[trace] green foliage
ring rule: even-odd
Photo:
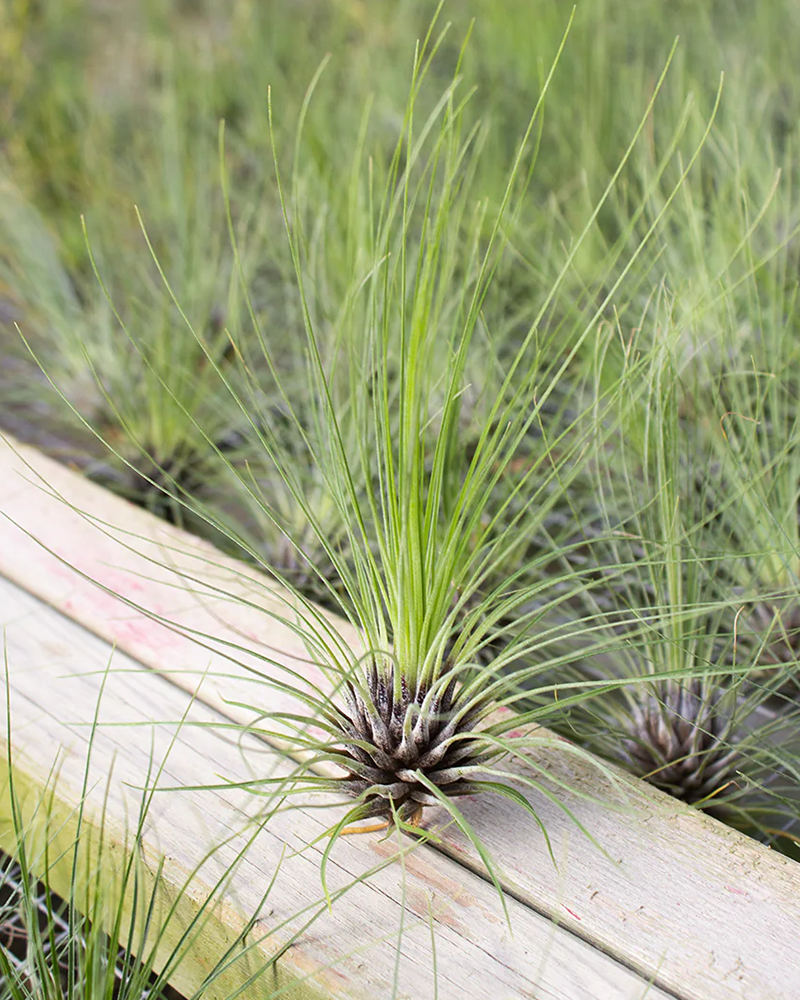
[[[592,0],[577,9],[565,47],[566,12],[553,3],[447,4],[433,30],[431,3],[367,4],[356,1],[130,4],[89,30],[86,4],[13,4],[4,12],[3,183],[0,211],[0,333],[11,376],[0,375],[13,420],[53,429],[88,471],[165,515],[208,534],[286,582],[296,595],[285,615],[328,675],[332,697],[291,676],[271,680],[298,697],[298,717],[265,721],[263,731],[296,729],[296,747],[351,776],[338,784],[305,768],[295,784],[358,792],[350,820],[376,812],[403,825],[436,800],[470,833],[447,791],[508,790],[493,779],[503,757],[535,758],[535,743],[506,733],[524,722],[547,721],[591,748],[765,838],[796,822],[796,681],[800,604],[797,435],[797,82],[791,43],[796,7],[643,2],[616,6]],[[452,748],[444,784],[392,756],[416,734]],[[363,649],[347,649],[312,601],[343,612],[363,634]],[[686,793],[665,750],[671,739],[699,793]],[[520,710],[512,727],[490,715],[497,704]],[[14,320],[55,391],[20,349]],[[225,121],[221,192],[217,140],[219,119]]]

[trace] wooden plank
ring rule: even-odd
[[[236,658],[258,671],[270,671],[262,657],[276,654],[284,664],[306,677],[310,689],[325,687],[325,675],[313,665],[295,631],[277,619],[293,615],[294,599],[285,589],[194,536],[178,530],[78,476],[70,470],[30,448],[11,444],[0,434],[0,544],[0,572],[147,665],[162,672],[173,667],[174,680],[191,691],[202,673],[208,673],[203,698],[222,710],[231,691],[229,672],[227,656],[209,656],[209,651],[158,622],[159,618],[192,633],[215,634],[219,651],[231,653],[225,643],[256,651],[256,657],[239,651]],[[275,711],[297,709],[296,701],[273,688],[269,699]],[[352,648],[359,644],[357,631],[322,611]],[[127,607],[119,598],[147,608],[149,619]],[[252,686],[235,685],[235,694],[252,695]],[[76,570],[87,575],[98,587],[81,579]],[[240,663],[236,665],[237,676],[243,677]],[[39,541],[34,545],[27,532]]]
[[[430,920],[434,930],[438,997],[521,998],[668,1000],[667,994],[521,903],[509,899],[512,934],[502,916],[497,895],[485,881],[424,844],[352,888],[327,911],[321,892],[319,869],[324,842],[309,846],[331,820],[331,814],[302,808],[271,816],[245,855],[226,894],[225,907],[210,924],[203,939],[203,951],[182,968],[176,985],[187,992],[196,988],[221,944],[255,907],[266,883],[281,865],[260,926],[263,933],[289,919],[287,927],[275,930],[261,950],[265,957],[273,953],[300,922],[290,917],[304,905],[319,903],[321,918],[281,958],[276,983],[288,997],[419,998],[435,995]],[[101,726],[92,748],[90,812],[96,825],[108,774],[113,770],[105,827],[117,844],[124,840],[124,815],[135,816],[134,789],[141,782],[151,757],[151,735],[156,763],[166,754],[175,726],[147,725],[154,717],[179,720],[189,700],[185,693],[11,583],[0,578],[0,623],[5,629],[10,671],[15,771],[30,805],[60,751],[62,758],[55,792],[62,820],[75,808],[82,781],[89,728],[106,666],[112,657],[101,705]],[[167,876],[178,886],[211,845],[224,841],[253,809],[253,796],[234,788],[219,790],[159,792],[154,798],[147,834],[148,855],[164,852],[168,858]],[[218,772],[233,781],[247,780],[254,773],[289,773],[285,759],[251,738],[237,746],[213,728],[183,727],[167,761],[165,783],[181,787],[205,781]],[[331,859],[330,884],[333,891],[396,853],[396,841],[348,837],[338,843]],[[240,835],[204,868],[180,917],[191,918],[191,904],[205,898],[214,878],[245,841]],[[204,704],[193,705],[189,722],[223,722]],[[399,989],[392,991],[397,961]]]
[[[466,815],[481,832],[491,823],[490,850],[503,871],[503,884],[510,893],[579,933],[584,939],[624,959],[631,967],[647,973],[660,961],[654,981],[688,1000],[774,1000],[800,997],[800,865],[764,847],[706,815],[680,804],[642,782],[630,784],[622,812],[607,811],[595,802],[568,798],[567,802],[608,856],[593,852],[547,802],[539,812],[554,841],[559,870],[554,870],[530,820],[504,803],[475,799]],[[617,799],[616,791],[582,767],[573,767],[574,784],[601,798]],[[474,868],[474,852],[454,830],[444,845],[450,856]],[[569,765],[543,750],[542,767],[565,778]]]
[[[536,804],[562,860],[555,872],[538,830],[514,805],[479,798],[465,804],[465,812],[502,868],[507,890],[542,913],[560,917],[561,924],[687,1000],[723,1000],[740,997],[768,1000],[797,999],[800,976],[800,866],[639,782],[624,778],[629,807],[621,814],[575,796],[565,801],[614,861],[581,837],[566,816],[545,800]],[[272,584],[193,539],[83,481],[33,451],[21,450],[29,464],[75,507],[108,525],[124,525],[129,549],[115,548],[111,528],[102,536],[90,522],[29,486],[11,486],[30,473],[10,449],[0,456],[0,509],[5,509],[85,574],[161,616],[239,640],[269,635],[271,644],[302,662],[302,654],[278,625],[266,625],[261,611]],[[10,528],[0,529],[0,569],[157,669],[178,663],[200,672],[210,654],[146,618],[135,618],[106,594],[95,605],[91,587],[60,566],[58,582],[46,576],[53,561]],[[252,606],[227,605],[218,597],[182,594],[183,605],[175,598],[180,581],[132,551],[134,546],[158,562],[172,559],[178,570],[248,596]],[[570,757],[543,751],[543,767],[597,794],[606,795],[595,769]],[[445,835],[444,849],[467,866],[480,871],[479,860],[452,830]],[[211,695],[211,702],[227,715],[243,719]],[[347,641],[357,641],[352,628],[341,626]],[[16,554],[3,556],[5,545]]]

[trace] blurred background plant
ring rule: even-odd
[[[746,477],[730,476],[719,450],[705,435],[707,429],[684,415],[709,387],[705,377],[695,382],[685,365],[681,324],[674,321],[673,298],[662,288],[643,317],[638,336],[659,346],[646,352],[646,371],[635,368],[636,341],[628,342],[620,369],[622,387],[611,462],[597,462],[596,490],[605,521],[596,546],[595,584],[579,595],[612,633],[633,610],[643,624],[633,643],[626,638],[599,663],[586,662],[578,649],[570,667],[577,681],[628,680],[563,713],[554,709],[552,726],[604,757],[617,761],[660,788],[796,856],[798,807],[797,770],[800,748],[799,706],[785,693],[797,676],[797,659],[785,654],[767,674],[761,664],[774,663],[775,621],[757,636],[746,635],[747,607],[740,575],[747,559],[758,565],[771,550],[768,536],[750,533],[743,549],[743,536],[731,527],[730,511],[739,511],[752,488]]]

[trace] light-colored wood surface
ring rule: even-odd
[[[665,993],[523,904],[509,899],[510,931],[494,890],[486,881],[423,844],[347,891],[326,910],[320,882],[320,860],[325,842],[308,846],[332,819],[330,813],[300,808],[271,816],[245,854],[227,890],[227,905],[209,924],[203,937],[203,953],[183,969],[176,986],[188,991],[195,989],[226,934],[252,912],[276,868],[280,868],[258,929],[271,935],[260,950],[268,958],[302,922],[291,916],[308,904],[321,916],[279,961],[281,997],[405,998],[463,998],[557,998],[561,1000],[669,1000]],[[100,705],[100,727],[92,746],[90,812],[97,818],[111,773],[106,834],[120,844],[124,839],[124,816],[135,822],[138,786],[152,757],[157,765],[166,754],[176,726],[148,724],[153,717],[179,720],[190,701],[184,692],[6,580],[0,579],[0,622],[5,630],[11,688],[14,762],[20,785],[30,790],[43,785],[58,753],[61,759],[54,788],[64,816],[76,807],[83,777],[90,726],[106,667],[110,667]],[[225,841],[236,829],[253,830],[246,820],[256,803],[248,792],[233,789],[156,792],[148,821],[150,857],[162,850],[168,857],[167,873],[177,887],[212,845]],[[193,726],[221,720],[205,705],[195,703],[168,756],[161,786],[187,786],[212,780],[218,772],[237,782],[258,774],[288,774],[286,759],[249,738],[236,745],[212,728]],[[330,888],[333,892],[397,853],[395,840],[346,838],[337,843],[330,862]],[[180,916],[184,921],[192,916],[192,903],[204,899],[218,874],[244,842],[244,831],[205,865]],[[437,975],[434,983],[431,923],[433,928]]]
[[[512,895],[686,1000],[795,1000],[800,994],[800,867],[641,783],[624,778],[625,803],[621,806],[619,791],[606,788],[597,770],[565,754],[543,749],[541,759],[546,768],[596,796],[594,802],[575,796],[566,801],[607,854],[585,839],[566,816],[546,800],[536,803],[554,843],[559,866],[554,870],[537,826],[509,802],[479,798],[465,802],[464,810],[502,870],[502,881]],[[208,648],[158,624],[157,617],[218,637],[259,651],[268,635],[270,645],[316,683],[322,683],[291,630],[268,617],[271,584],[206,546],[80,479],[36,453],[19,449],[30,468],[8,447],[0,453],[0,509],[82,573],[151,613],[148,619],[68,570],[10,522],[0,525],[0,571],[158,671],[187,670],[172,679],[189,686],[209,664],[228,676],[207,679],[203,696],[213,708],[243,723],[249,720],[224,702],[224,695],[247,702],[260,695],[245,670],[212,655]],[[451,830],[444,835],[443,850],[467,868],[482,870],[475,853]],[[38,476],[83,515],[34,485]],[[269,689],[269,708],[284,706],[282,693]],[[355,631],[342,624],[344,639],[357,643]],[[216,588],[250,603],[230,603]],[[265,672],[279,668],[251,659]],[[192,594],[185,588],[185,575],[192,577]],[[178,575],[164,567],[171,562]]]

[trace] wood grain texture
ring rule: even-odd
[[[559,867],[554,870],[538,827],[512,803],[480,798],[466,801],[463,810],[502,869],[502,880],[510,893],[686,1000],[796,1000],[800,993],[800,867],[643,783],[625,777],[615,789],[593,766],[544,746],[539,757],[543,771],[570,782],[577,792],[564,800],[609,857],[582,836],[566,815],[541,796],[535,804],[554,844]],[[303,664],[303,652],[290,629],[264,616],[274,585],[204,545],[84,481],[34,452],[19,449],[31,468],[90,520],[25,482],[35,477],[10,448],[0,454],[0,507],[82,572],[158,616],[258,649],[265,636],[316,683],[325,683],[312,666]],[[69,571],[12,526],[0,524],[0,570],[158,671],[185,668],[197,674],[211,661],[208,650],[131,609]],[[208,704],[240,722],[250,721],[222,701],[223,690],[252,700],[254,688],[244,669],[227,663],[224,682],[209,678]],[[474,851],[450,829],[443,834],[443,850],[471,869],[482,870]],[[193,595],[163,566],[169,560],[193,576]],[[229,593],[248,598],[249,605],[232,604],[199,582],[205,580]],[[115,530],[130,547],[120,548],[110,527],[102,534],[91,519],[123,527],[128,534]],[[269,689],[269,708],[284,704],[281,693]],[[345,640],[358,642],[356,632],[342,622]],[[174,676],[175,681],[192,686],[190,675]],[[263,671],[281,668],[254,660]]]
[[[436,984],[439,998],[551,998],[555,1000],[668,1000],[667,994],[518,901],[509,900],[510,932],[494,890],[482,879],[426,845],[418,845],[399,862],[394,841],[350,837],[339,841],[332,855],[329,878],[331,892],[344,887],[376,865],[389,863],[364,882],[358,882],[326,909],[320,883],[320,859],[325,843],[311,844],[331,820],[331,813],[300,808],[271,816],[246,851],[226,891],[226,905],[212,917],[203,934],[203,947],[182,970],[175,985],[187,992],[195,989],[223,944],[257,906],[265,886],[278,871],[257,929],[267,936],[259,950],[268,959],[313,912],[320,916],[279,961],[272,983],[288,998],[338,997],[371,1000],[395,996],[412,1000],[435,996],[431,928],[435,944]],[[207,725],[219,720],[214,710],[196,702],[170,751],[175,725],[151,724],[153,717],[178,720],[190,701],[185,693],[11,583],[0,578],[0,623],[5,629],[10,676],[15,774],[30,810],[58,755],[60,762],[55,788],[58,823],[74,813],[82,783],[91,723],[106,669],[110,664],[100,705],[100,727],[92,744],[89,809],[96,828],[109,774],[107,836],[119,845],[136,815],[136,790],[152,758],[157,764],[169,753],[161,784],[184,790],[157,792],[147,820],[147,852],[151,858],[162,852],[168,857],[167,874],[177,888],[213,844],[229,841],[203,868],[185,902],[170,942],[255,827],[246,818],[265,804],[239,788],[192,791],[185,787],[208,781],[216,772],[238,782],[257,774],[289,773],[286,759],[251,738],[236,744]],[[302,907],[309,907],[303,919],[292,918]],[[237,985],[235,974],[225,984],[230,991]],[[396,962],[399,988],[393,993]]]

